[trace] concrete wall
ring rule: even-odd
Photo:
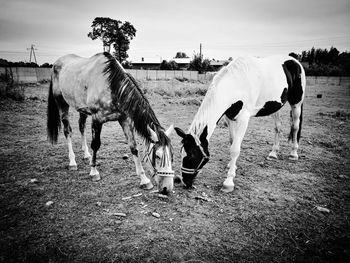
[[[197,80],[199,79],[199,75],[197,71],[193,71],[169,70],[141,70],[127,69],[126,71],[133,75],[136,79],[149,80],[165,80],[170,79],[179,78],[183,79],[184,78],[192,80]]]
[[[318,76],[307,76],[307,85],[332,85],[341,86],[339,85],[345,86],[349,86],[350,84],[350,77],[345,76],[337,77]]]
[[[170,79],[179,78],[183,79],[184,78],[192,80],[199,80],[199,75],[197,71],[176,71],[154,70],[134,70],[130,69],[126,70],[126,71],[132,74],[136,79],[143,80],[165,80]],[[37,82],[45,80],[50,80],[51,76],[51,68],[38,68],[16,67],[10,68],[0,67],[0,74],[5,74],[6,70],[8,72],[12,71],[13,77],[15,82],[20,83],[30,83]]]
[[[177,70],[179,71],[151,70],[136,70],[128,69],[126,71],[132,74],[136,79],[143,80],[167,80],[177,78],[183,79],[184,78],[191,80],[207,81],[211,81],[215,73],[211,72],[204,74],[200,74],[196,71],[185,71]],[[4,74],[12,71],[13,77],[15,82],[20,83],[35,83],[41,81],[50,80],[51,76],[51,68],[36,68],[18,67],[10,68],[0,67],[0,74]],[[312,76],[307,76],[307,85],[350,85],[350,77],[334,77]]]
[[[0,67],[0,74],[8,74],[12,75],[15,82],[18,83],[35,83],[40,81],[49,80],[50,80],[51,76],[51,68],[39,68],[19,67],[14,67],[10,68]]]
[[[306,76],[307,87],[309,84],[310,86],[315,85],[333,85],[338,86],[342,85],[343,86],[349,86],[350,84],[350,77],[348,76],[339,76],[341,77],[333,76]],[[203,74],[199,74],[198,79],[198,80],[203,81],[211,81],[213,78],[215,76],[216,72],[210,72]]]

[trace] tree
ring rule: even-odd
[[[127,52],[129,49],[130,42],[136,34],[136,30],[131,23],[126,21],[124,24],[118,24],[119,28],[115,35],[112,39],[114,42],[113,46],[115,50],[114,56],[115,56],[117,60],[121,62],[125,60],[128,56]]]
[[[112,43],[111,34],[112,36],[114,26],[115,24],[115,20],[108,18],[100,17],[96,17],[92,23],[91,28],[92,26],[92,31],[88,33],[88,37],[92,39],[93,40],[97,39],[97,38],[101,40],[103,44],[103,51],[107,51],[108,52],[110,51],[110,47]]]
[[[160,70],[177,70],[178,68],[178,64],[174,61],[173,60],[168,62],[169,61],[163,60],[160,65]]]
[[[350,76],[350,52],[342,52],[339,56],[338,58],[339,64],[342,69],[343,73],[343,75],[348,76]]]
[[[88,37],[92,39],[92,40],[99,39],[103,42],[103,51],[109,52],[112,45],[115,51],[114,55],[119,62],[122,62],[128,57],[127,52],[129,49],[130,42],[136,34],[136,30],[131,23],[126,21],[123,24],[121,21],[103,17],[96,17],[92,23],[92,31],[88,33]]]
[[[39,67],[46,68],[51,68],[53,65],[46,62],[46,63],[43,64]]]
[[[182,52],[177,52],[175,58],[187,58],[189,57],[185,54],[187,53]]]
[[[191,70],[195,70],[199,72],[200,74],[204,72],[211,71],[213,71],[213,69],[211,65],[210,64],[210,60],[208,59],[204,59],[203,61],[203,56],[199,54],[195,54],[192,60],[193,61],[190,61],[189,69]]]
[[[8,66],[9,64],[7,60],[0,58],[0,66]]]
[[[329,57],[329,62],[332,64],[336,64],[340,53],[337,49],[338,48],[336,48],[332,46],[329,51],[328,53]]]
[[[305,69],[306,75],[321,76],[350,76],[350,54],[348,51],[340,53],[336,47],[331,47],[330,50],[312,47],[309,51],[302,51],[301,55],[293,53],[300,58],[301,62],[307,62],[309,65]]]
[[[314,47],[312,47],[310,51],[307,52],[307,61],[310,65],[314,64],[315,60],[315,54],[316,52]]]
[[[133,66],[132,63],[126,60],[122,62],[122,65],[124,69],[132,69]]]
[[[178,70],[179,68],[178,64],[173,60],[169,61],[169,64],[172,70]]]

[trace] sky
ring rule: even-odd
[[[94,17],[109,17],[113,19],[130,22],[137,29],[136,36],[131,42],[128,53],[130,61],[140,61],[142,56],[147,60],[171,60],[177,52],[184,52],[190,57],[199,52],[200,43],[202,46],[202,53],[205,58],[221,60],[247,54],[260,57],[277,54],[299,53],[312,47],[329,49],[332,45],[341,52],[350,50],[350,0],[191,0],[72,0],[0,0],[0,58],[12,61],[29,61],[30,47],[33,43],[38,64],[52,63],[61,56],[72,53],[87,57],[103,51],[101,41],[87,38]]]

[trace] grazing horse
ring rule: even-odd
[[[227,176],[223,184],[223,192],[231,192],[234,188],[233,179],[236,175],[236,162],[240,152],[241,144],[247,128],[250,117],[255,116],[265,116],[273,114],[275,125],[275,136],[272,151],[268,154],[268,159],[277,159],[277,153],[279,149],[279,138],[281,131],[281,123],[279,113],[280,108],[288,101],[291,107],[291,129],[289,138],[292,142],[292,150],[289,156],[290,160],[298,160],[297,150],[300,137],[302,121],[302,108],[305,91],[306,78],[302,65],[292,57],[284,56],[273,56],[265,58],[243,57],[237,58],[219,71],[214,78],[192,123],[187,134],[179,128],[175,128],[176,132],[182,139],[182,181],[188,187],[192,187],[193,181],[202,168],[209,160],[209,152],[208,147],[209,141],[219,120],[224,116],[229,124],[230,141],[231,145],[230,150],[231,159]]]
[[[94,181],[101,180],[100,175],[96,167],[96,156],[101,144],[100,135],[103,123],[110,121],[118,121],[122,128],[128,142],[136,168],[136,174],[140,176],[142,188],[150,189],[154,187],[151,181],[145,174],[135,140],[134,129],[144,139],[146,149],[145,154],[155,170],[155,177],[158,182],[158,188],[162,193],[166,194],[173,190],[172,149],[168,136],[172,128],[165,131],[160,124],[151,107],[149,102],[144,95],[135,79],[123,69],[121,65],[107,52],[97,54],[89,58],[84,58],[74,55],[66,55],[57,60],[53,66],[48,98],[47,129],[49,140],[53,143],[57,143],[58,133],[62,122],[64,126],[64,134],[67,140],[69,155],[69,168],[73,170],[77,169],[71,138],[72,132],[69,120],[69,106],[74,107],[80,114],[79,122],[84,158],[90,159],[91,168],[90,175]],[[92,115],[92,138],[91,147],[93,151],[92,158],[88,149],[84,132],[87,115]]]

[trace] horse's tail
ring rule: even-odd
[[[47,118],[47,133],[48,139],[52,144],[56,144],[57,143],[58,135],[61,125],[59,110],[53,94],[53,88],[52,77],[51,79],[48,97]]]
[[[297,141],[299,144],[299,141],[301,137],[302,122],[303,120],[303,102],[301,105],[301,108],[299,120],[299,127],[297,135]],[[293,129],[292,127],[289,135],[288,140],[289,141],[291,141],[293,137]],[[292,112],[291,113],[292,115]]]

